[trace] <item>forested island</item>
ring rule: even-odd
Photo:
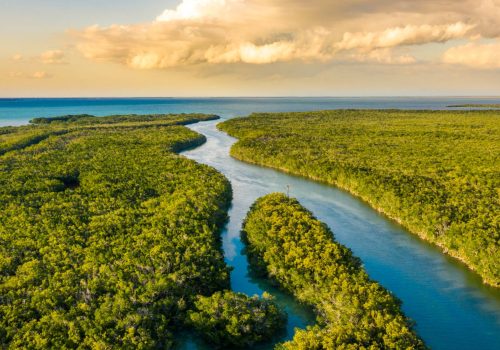
[[[229,268],[224,262],[220,239],[220,230],[226,219],[232,190],[227,179],[214,169],[177,155],[180,150],[202,144],[206,138],[180,125],[218,118],[210,115],[113,116],[103,118],[81,115],[32,120],[34,125],[0,128],[0,294],[0,347],[4,349],[109,349],[113,348],[140,349],[172,348],[177,330],[189,328],[206,338],[214,347],[247,346],[269,338],[284,327],[286,315],[270,298],[251,297],[229,291]]]
[[[401,313],[399,300],[377,283],[369,279],[359,259],[354,256],[350,250],[335,241],[333,234],[327,226],[318,220],[296,200],[280,193],[274,193],[261,198],[256,201],[248,214],[244,224],[242,235],[247,244],[247,253],[255,271],[272,279],[282,288],[295,296],[298,300],[313,307],[318,317],[317,325],[296,332],[293,340],[280,345],[279,349],[285,350],[304,349],[310,350],[333,349],[425,349],[424,345],[412,330],[412,323]]]
[[[243,118],[232,119],[219,124],[220,129],[239,139],[230,152],[237,159],[274,168],[338,186],[362,198],[379,211],[396,220],[421,237],[441,247],[443,251],[459,259],[481,275],[485,283],[500,287],[500,230],[498,189],[500,185],[500,111],[413,111],[391,110],[336,110],[329,111],[286,113],[259,113]]]

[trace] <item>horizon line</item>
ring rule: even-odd
[[[500,98],[500,95],[344,95],[293,95],[255,96],[134,96],[130,96],[29,96],[7,97],[0,97],[0,100],[42,99],[258,99],[303,98]]]

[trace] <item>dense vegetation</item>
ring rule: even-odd
[[[215,293],[209,297],[199,296],[195,303],[194,310],[189,312],[189,321],[204,337],[218,348],[224,349],[249,347],[264,340],[271,339],[285,327],[287,318],[286,313],[273,302],[271,296],[265,293],[261,300],[257,296],[251,297],[238,293],[225,291]]]
[[[318,324],[305,330],[297,330],[293,340],[282,344],[279,348],[292,350],[337,349],[419,349],[424,347],[422,342],[411,329],[411,324],[400,310],[400,302],[376,282],[371,281],[363,269],[358,258],[354,257],[349,249],[335,242],[331,231],[295,200],[282,194],[274,193],[261,198],[253,205],[246,219],[242,233],[252,265],[278,283],[281,287],[295,295],[299,300],[314,307],[318,316]]]
[[[140,123],[149,122],[146,124],[142,124],[142,126],[150,126],[160,124],[164,124],[171,125],[175,124],[184,125],[199,121],[217,120],[219,117],[215,115],[197,114],[158,114],[138,115],[134,114],[128,115],[115,115],[104,117],[96,117],[92,115],[84,114],[80,115],[69,115],[46,118],[34,118],[29,122],[33,124],[66,124],[70,123],[74,125],[97,125],[101,126],[107,124],[113,124]]]
[[[209,295],[229,287],[229,270],[224,261],[220,246],[219,229],[225,220],[231,194],[230,183],[216,170],[176,155],[174,151],[204,142],[204,137],[182,126],[174,126],[214,116],[180,115],[176,116],[90,118],[85,121],[60,120],[16,128],[0,128],[0,212],[0,348],[26,348],[39,349],[88,348],[99,349],[122,348],[170,348],[173,342],[173,333],[187,321],[187,314],[198,295]]]
[[[499,201],[500,171],[500,111],[411,111],[389,110],[339,110],[334,111],[270,114],[255,114],[250,117],[230,120],[218,125],[221,129],[240,139],[231,150],[233,156],[239,159],[272,167],[339,186],[361,197],[378,210],[397,220],[422,237],[442,247],[444,251],[460,259],[482,276],[485,282],[500,287],[500,205]]]
[[[49,128],[20,127],[18,128],[10,127],[0,127],[0,156],[9,151],[21,149],[37,143],[47,138],[52,135],[57,135],[67,132],[63,129]]]
[[[87,129],[121,128],[146,128],[164,126],[181,125],[185,125],[200,121],[205,121],[218,119],[218,116],[212,115],[197,114],[161,115],[117,115],[105,117],[95,117],[91,115],[83,114],[85,115],[70,115],[47,118],[35,118],[30,121],[33,125],[17,127],[0,127],[0,155],[12,150],[20,149],[37,143],[53,135],[60,135],[78,129]]]

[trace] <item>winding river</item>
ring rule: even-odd
[[[259,197],[271,192],[285,192],[288,184],[290,188],[290,195],[296,197],[321,220],[325,222],[332,228],[337,240],[352,249],[356,255],[362,259],[366,269],[371,277],[393,292],[403,301],[403,311],[415,321],[417,332],[432,349],[498,349],[500,344],[500,292],[482,284],[480,278],[455,260],[444,255],[436,248],[412,235],[403,228],[375,211],[362,201],[339,189],[269,169],[241,162],[230,157],[229,150],[235,139],[216,129],[216,122],[197,123],[188,127],[208,137],[207,142],[198,148],[184,152],[183,155],[198,162],[212,166],[220,171],[231,181],[234,194],[233,203],[229,213],[230,219],[223,233],[223,247],[227,263],[234,268],[231,274],[231,285],[233,289],[250,295],[260,294],[265,290],[277,296],[277,301],[286,308],[289,315],[287,331],[279,340],[290,339],[293,335],[294,327],[302,327],[315,321],[309,310],[273,288],[262,279],[256,279],[248,274],[248,264],[239,235],[243,220],[251,204]],[[189,339],[182,348],[200,349],[204,346]],[[272,348],[272,344],[268,344],[265,348]]]

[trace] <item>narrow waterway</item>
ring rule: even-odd
[[[303,327],[313,321],[312,315],[303,307],[290,298],[274,289],[263,280],[249,276],[248,265],[239,234],[243,220],[251,204],[259,197],[271,192],[283,192],[290,186],[290,195],[296,197],[321,220],[327,223],[333,230],[338,241],[352,249],[357,256],[361,258],[369,275],[391,291],[403,301],[403,309],[417,324],[417,332],[432,349],[498,349],[500,342],[500,291],[483,285],[477,275],[469,271],[459,262],[442,254],[438,249],[422,241],[395,223],[376,212],[363,202],[349,194],[336,188],[265,168],[240,162],[229,156],[230,147],[237,140],[215,129],[218,122],[196,123],[188,127],[208,137],[207,142],[198,148],[184,152],[183,155],[198,162],[212,166],[222,172],[231,182],[234,194],[233,203],[229,213],[230,219],[223,233],[223,246],[227,263],[234,268],[231,274],[231,285],[233,289],[250,295],[259,294],[266,290],[277,296],[278,302],[286,307],[289,317],[287,332],[279,340],[288,339],[293,335],[293,327]],[[182,348],[201,349],[202,345],[189,338]]]

